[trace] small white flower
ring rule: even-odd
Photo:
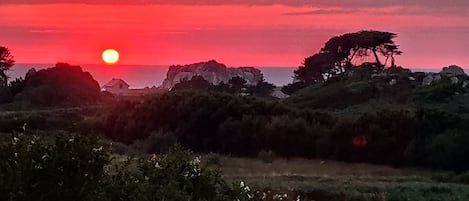
[[[197,163],[197,164],[201,162],[200,157],[195,157],[194,161],[195,159],[195,163]]]
[[[242,180],[240,183],[240,187],[244,187],[245,185],[245,184]]]
[[[16,137],[14,137],[13,140],[14,142],[18,142],[20,140]]]
[[[14,156],[17,157],[18,157],[18,155],[15,151]]]
[[[161,168],[158,162],[156,162],[154,167],[157,168]]]
[[[74,142],[74,138],[71,138],[67,141],[71,142]]]
[[[97,148],[93,148],[93,151],[96,152],[101,152],[103,148],[103,146],[101,146]]]

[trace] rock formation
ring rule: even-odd
[[[463,68],[460,67],[455,65],[451,65],[447,67],[445,67],[439,72],[441,73],[430,73],[426,75],[422,82],[422,85],[427,86],[431,85],[434,82],[438,81],[442,79],[442,76],[449,78],[451,83],[454,84],[458,84],[462,75],[463,79],[466,75]],[[463,86],[464,87],[468,86],[467,85],[467,84]]]
[[[229,68],[222,64],[214,60],[211,60],[207,62],[203,62],[187,65],[180,65],[170,66],[167,73],[167,76],[163,82],[162,87],[167,89],[171,88],[176,84],[184,80],[188,80],[195,76],[202,76],[206,80],[211,83],[216,85],[222,82],[227,83],[233,77],[238,76],[246,80],[246,85],[256,85],[258,82],[263,80],[263,75],[260,70],[252,67]]]
[[[447,67],[444,67],[440,73],[441,75],[449,77],[464,75],[465,75],[464,69],[456,65],[451,65]]]

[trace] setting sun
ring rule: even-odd
[[[117,62],[118,62],[119,58],[119,54],[116,50],[112,49],[108,49],[104,51],[103,50],[102,57],[103,61],[108,64],[113,64]]]

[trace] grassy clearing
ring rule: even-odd
[[[440,172],[412,169],[396,169],[391,167],[367,164],[350,164],[333,161],[326,161],[310,159],[280,159],[276,160],[271,163],[265,163],[256,159],[236,158],[220,157],[220,170],[226,178],[231,180],[244,179],[259,187],[267,187],[280,190],[309,190],[313,187],[320,186],[364,186],[385,187],[403,182],[432,182],[431,178],[436,175],[444,174],[444,172]]]
[[[289,194],[288,200],[295,200],[299,196],[304,200],[327,201],[386,201],[391,200],[401,201],[409,198],[422,199],[428,199],[427,194],[435,198],[446,197],[445,193],[458,191],[462,193],[469,192],[469,185],[439,183],[432,179],[436,176],[449,174],[447,172],[408,168],[398,169],[386,166],[356,163],[352,164],[334,161],[326,161],[311,159],[303,159],[299,158],[287,159],[282,158],[275,160],[271,163],[265,163],[258,159],[246,158],[237,158],[211,154],[202,156],[202,162],[220,170],[224,178],[231,182],[238,182],[243,181],[272,197],[279,194]],[[115,165],[124,161],[126,156],[118,155],[114,160]],[[440,191],[432,193],[434,189],[440,189]],[[454,199],[458,201],[466,198]]]

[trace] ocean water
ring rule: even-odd
[[[139,88],[155,86],[160,86],[165,78],[169,66],[158,66],[122,65],[108,66],[110,65],[98,65],[92,64],[90,65],[81,65],[83,70],[91,73],[95,80],[97,80],[100,85],[103,85],[112,79],[117,78],[125,80],[132,88]],[[278,86],[282,86],[292,82],[293,78],[293,71],[296,70],[292,67],[259,67],[264,76],[265,80]],[[9,76],[13,79],[26,76],[25,75],[29,69],[34,68],[37,70],[56,66],[52,64],[17,64],[8,72]]]
[[[130,65],[115,65],[111,66],[107,65],[100,65],[92,64],[90,65],[81,65],[84,71],[90,72],[100,85],[103,85],[112,79],[117,78],[125,80],[132,88],[139,88],[155,86],[160,86],[165,78],[169,66],[157,66],[159,65],[152,66]],[[256,67],[261,70],[266,81],[274,84],[277,86],[282,86],[291,83],[293,80],[293,71],[297,68],[293,67]],[[16,64],[8,73],[11,78],[16,79],[14,78],[24,77],[26,73],[30,68],[34,68],[37,70],[56,66],[52,64]],[[412,71],[429,72],[439,72],[440,68],[417,68]]]

